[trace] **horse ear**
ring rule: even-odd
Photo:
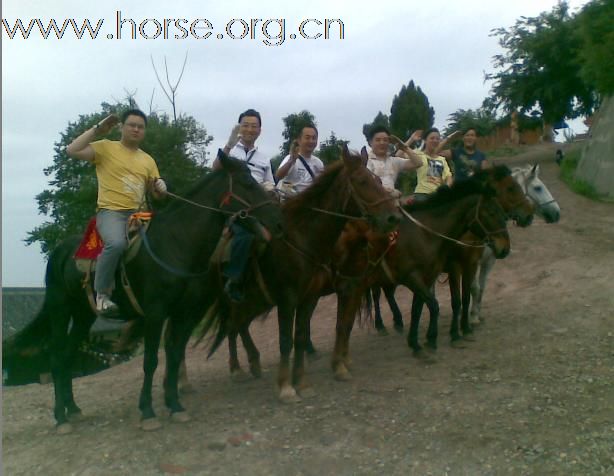
[[[368,155],[367,150],[365,146],[364,145],[361,149],[360,153],[362,160],[364,166],[366,166],[368,161]]]
[[[531,176],[536,177],[538,176],[539,172],[539,164],[537,163],[535,163],[531,170]]]

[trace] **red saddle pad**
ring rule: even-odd
[[[101,252],[104,244],[96,228],[96,218],[94,217],[90,219],[83,238],[79,247],[74,255],[75,259],[86,259],[95,260]]]

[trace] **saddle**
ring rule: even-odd
[[[74,256],[77,269],[83,273],[91,272],[95,270],[96,261],[103,249],[104,243],[98,232],[96,225],[96,218],[92,217],[88,223],[82,240]],[[139,233],[141,228],[147,229],[152,216],[152,212],[136,212],[130,216],[127,226],[127,233],[129,244],[127,249],[121,261],[126,263],[136,256],[141,244],[142,239]]]
[[[104,243],[98,232],[96,225],[96,218],[92,217],[89,222],[82,240],[74,256],[76,266],[78,270],[84,274],[82,285],[86,292],[91,307],[96,313],[96,309],[91,281],[91,274],[95,269],[97,259],[104,247]],[[136,212],[130,216],[127,225],[127,235],[129,243],[127,248],[120,262],[119,268],[121,272],[121,284],[133,307],[138,314],[142,315],[144,314],[130,286],[125,269],[125,264],[135,257],[140,247],[142,240],[140,233],[141,229],[147,230],[153,214],[150,212]]]

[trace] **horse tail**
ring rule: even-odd
[[[51,334],[51,319],[45,303],[35,318],[23,329],[3,342],[2,349],[3,360],[22,357],[29,357],[40,354],[46,349],[49,338]]]
[[[202,323],[196,333],[196,340],[193,346],[196,346],[207,337],[206,345],[209,349],[207,356],[207,358],[211,357],[223,341],[227,334],[227,314],[220,304],[220,300],[216,299],[212,306],[210,306],[203,318]]]
[[[366,292],[363,296],[360,305],[358,309],[358,319],[359,327],[362,327],[366,324],[369,328],[373,326],[374,317],[373,310],[373,302],[371,288],[367,288]]]

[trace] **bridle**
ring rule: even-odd
[[[353,186],[350,178],[348,177],[347,187],[349,191],[345,199],[341,208],[342,212],[335,212],[315,207],[311,207],[311,210],[345,219],[372,221],[373,216],[369,209],[372,209],[383,203],[396,200],[396,199],[388,194],[380,199],[370,202],[362,199]],[[360,216],[350,215],[346,212],[349,202],[353,198],[360,211]]]
[[[405,217],[418,226],[430,233],[441,238],[455,243],[462,246],[476,248],[485,248],[487,244],[480,244],[478,245],[464,242],[450,237],[434,230],[421,222],[408,212],[402,207],[400,207],[400,211]],[[484,234],[484,242],[489,244],[492,235],[500,234],[508,229],[506,227],[493,231],[489,231],[479,218],[480,207],[482,204],[483,196],[480,196],[476,207],[474,216],[471,222],[470,221],[468,227],[469,229],[475,222],[480,229]],[[502,214],[505,216],[505,213],[497,201],[497,206]]]
[[[218,207],[213,207],[199,203],[173,193],[167,191],[167,195],[196,207],[229,216],[231,220],[248,218],[253,211],[267,205],[274,204],[271,199],[253,205],[233,191],[233,176],[230,172],[228,175],[228,190],[223,196]],[[155,254],[148,239],[147,234],[144,228],[140,228],[139,233],[146,249],[151,258],[161,267],[167,271],[178,276],[185,278],[199,277],[205,275],[208,271],[208,269],[198,272],[190,272],[176,268],[168,264]],[[234,212],[222,208],[229,205],[232,199],[237,201],[246,207]]]
[[[535,177],[524,180],[522,184],[520,184],[525,196],[529,198],[534,203],[536,207],[541,208],[546,207],[546,206],[556,202],[557,201],[553,198],[544,202],[540,202],[530,194],[529,189],[529,182],[533,181]]]

